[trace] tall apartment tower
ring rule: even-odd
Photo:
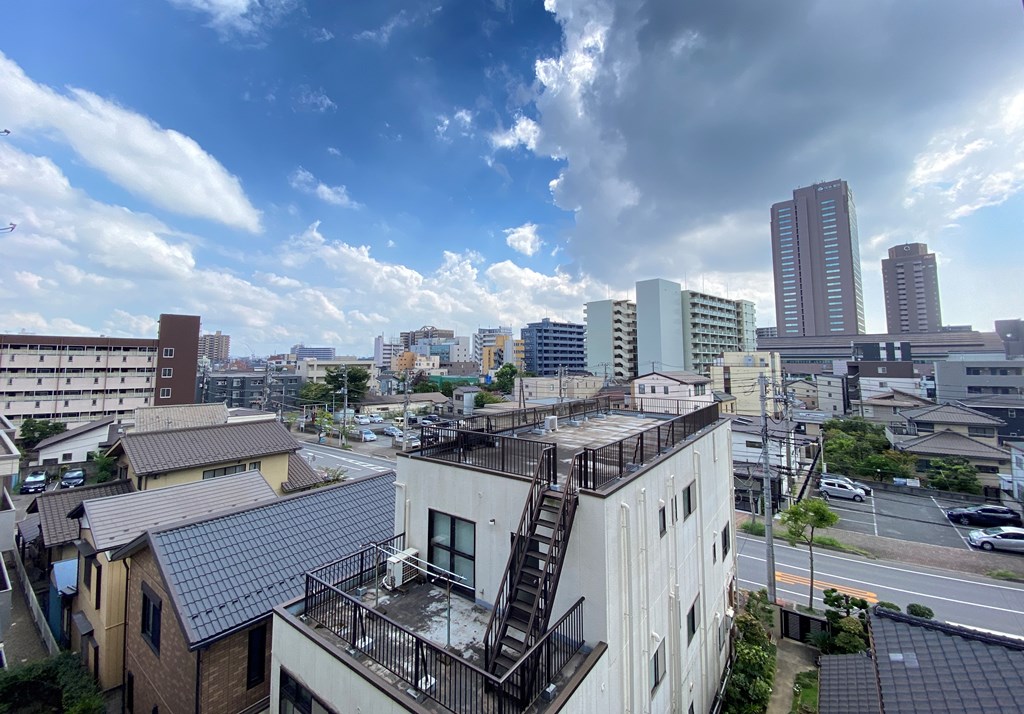
[[[583,374],[586,370],[586,352],[585,348],[586,328],[583,324],[553,321],[549,318],[543,318],[540,322],[530,323],[520,331],[524,347],[524,364],[527,371],[542,377],[559,375],[559,370],[564,369],[563,374]]]
[[[888,334],[916,332],[939,332],[942,324],[936,260],[935,253],[929,253],[926,243],[909,243],[888,249],[888,258],[882,260],[882,270]]]
[[[853,194],[845,180],[835,180],[794,190],[792,199],[771,206],[771,225],[778,337],[790,337],[864,334],[865,330],[857,220]]]
[[[586,356],[587,370],[596,376],[627,380],[637,377],[637,345],[636,304],[628,300],[604,300],[586,303],[585,308],[586,336]]]
[[[638,371],[643,374],[661,370],[678,370],[684,368],[684,354],[682,289],[679,283],[662,279],[653,279],[636,282],[637,330],[637,353]]]
[[[230,357],[230,335],[225,335],[219,330],[214,333],[209,333],[200,335],[199,340],[199,357],[205,357],[214,363],[221,363],[229,361]]]
[[[752,302],[744,300],[733,300],[691,290],[683,290],[681,294],[682,301],[684,356],[683,366],[687,369],[708,376],[715,359],[724,353],[752,351],[756,349],[756,334],[755,307]]]

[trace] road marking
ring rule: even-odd
[[[983,582],[969,578],[975,574],[965,573],[957,577],[942,575],[914,569],[911,565],[900,567],[888,566],[873,562],[869,560],[835,555],[815,550],[815,557],[838,560],[888,570],[892,570],[905,574],[909,573],[938,579],[954,581],[958,583],[967,582],[981,587],[1008,590],[1024,594],[1024,586],[1013,586]],[[791,550],[805,553],[806,549],[776,543],[774,547],[778,550]],[[763,540],[737,533],[737,539],[747,542],[757,543],[763,545]],[[738,556],[759,559],[754,556],[740,552]],[[758,560],[763,561],[763,557]]]
[[[950,525],[961,539],[968,550],[972,550],[972,549],[969,543],[958,528],[956,528],[948,518],[945,511],[935,498],[936,497],[930,497],[933,502],[943,515],[943,517]]]
[[[872,525],[872,523],[868,521],[864,521],[843,517],[841,517],[840,521],[833,527],[837,527],[842,529],[842,523],[853,523],[865,525]]]
[[[873,523],[874,533],[875,536],[878,536],[878,531],[877,516],[876,512],[875,501],[873,497],[871,500],[871,510]]]
[[[877,593],[863,590],[815,579],[814,586],[816,590],[824,591],[830,589],[834,589],[840,592],[856,597],[863,598],[871,603],[878,603]],[[776,570],[775,575],[777,581],[781,581],[788,584],[797,585],[810,585],[810,581],[808,577],[796,575]]]

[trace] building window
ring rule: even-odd
[[[261,461],[257,461],[249,463],[248,468],[250,470],[259,470],[261,467]]]
[[[161,378],[171,378],[173,375],[173,368],[161,368]]]
[[[731,545],[731,538],[730,525],[727,523],[724,527],[721,534],[722,553],[723,559],[727,557],[730,551]]]
[[[683,489],[683,517],[684,521],[695,512],[697,507],[696,494],[696,481],[693,481]]]
[[[762,441],[746,440],[745,443],[746,448],[757,449],[759,450],[762,449]]]
[[[160,399],[166,399],[171,397],[171,388],[160,388]]]
[[[456,587],[461,587],[472,592],[475,588],[475,523],[436,511],[429,510],[429,549],[428,562],[432,565],[459,575],[462,579],[455,583]]]
[[[267,627],[265,623],[248,631],[247,672],[247,688],[251,688],[264,682],[265,676]]]
[[[673,496],[672,501],[672,522],[675,523],[678,521],[678,500],[677,496]]]
[[[641,394],[645,394],[645,385],[643,384],[639,384],[638,387],[638,393]]]
[[[73,453],[65,453],[63,454],[62,455],[62,461],[68,462],[72,461],[73,457]]]
[[[718,562],[717,561],[717,545],[713,540],[712,542],[712,560],[713,564]]]
[[[700,615],[699,611],[700,603],[700,595],[698,594],[690,608],[687,615],[687,644],[691,643],[696,633],[700,623]]]
[[[669,388],[668,386],[664,386],[663,389],[663,393],[664,395],[668,395],[669,393]]]
[[[203,471],[203,479],[210,479],[242,472],[246,470],[244,463],[231,466],[207,470]]]
[[[134,674],[130,671],[127,673],[125,689],[125,707],[127,714],[133,714],[134,704]]]
[[[280,672],[280,690],[279,709],[282,714],[333,714],[333,710],[329,708],[282,668]]]
[[[102,584],[102,568],[98,562],[93,558],[93,564],[96,570],[95,577],[94,600],[94,606],[98,611],[100,608]]]
[[[161,611],[162,605],[161,601],[146,584],[142,582],[141,634],[157,655],[159,655],[161,622]]]
[[[666,668],[665,642],[663,638],[650,662],[651,691],[652,695],[665,676]]]
[[[83,556],[83,563],[82,570],[83,582],[86,588],[91,589],[92,567],[93,556]]]
[[[174,348],[167,347],[163,349],[162,356],[165,358],[174,358]]]
[[[659,530],[662,537],[666,534],[667,530],[667,522],[666,509],[663,505],[659,509],[658,518],[659,516]]]

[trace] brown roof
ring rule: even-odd
[[[165,431],[171,429],[180,429],[214,425],[227,423],[228,417],[228,411],[225,403],[213,403],[209,404],[197,404],[162,406],[138,407],[135,411],[135,422],[133,432]]]
[[[82,524],[90,528],[94,547],[98,550],[105,551],[127,544],[147,530],[159,526],[167,526],[237,507],[252,505],[276,498],[274,490],[257,470],[174,486],[88,500],[72,511],[76,516],[85,515],[87,520]]]
[[[282,492],[291,493],[308,489],[324,482],[324,475],[315,469],[303,458],[296,453],[291,453],[288,458],[288,479],[281,484]]]
[[[920,455],[961,456],[968,458],[1010,461],[1010,451],[991,446],[970,437],[948,430],[937,431],[937,432],[901,442],[895,445],[896,449]]]
[[[85,500],[125,494],[135,490],[131,480],[120,479],[104,483],[68,489],[60,489],[39,494],[28,507],[27,513],[39,513],[44,546],[48,548],[71,542],[79,537],[79,524],[77,519],[69,518],[68,514]]]
[[[107,416],[80,426],[46,438],[37,443],[34,449],[37,451],[70,438],[95,429],[103,428],[107,428],[115,421],[115,416]]]
[[[212,464],[293,452],[302,447],[291,435],[286,427],[277,421],[255,421],[222,424],[195,428],[125,434],[114,449],[123,448],[136,475],[145,475],[163,473]]]

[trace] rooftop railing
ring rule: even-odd
[[[500,433],[528,426],[542,425],[546,417],[552,416],[571,419],[607,411],[611,408],[609,397],[597,397],[588,399],[575,400],[539,407],[511,410],[494,414],[483,414],[466,417],[460,420],[461,428],[489,433]]]
[[[526,477],[532,479],[540,466],[547,482],[552,483],[556,481],[557,455],[555,446],[548,443],[443,426],[437,427],[422,427],[420,457],[435,459]]]

